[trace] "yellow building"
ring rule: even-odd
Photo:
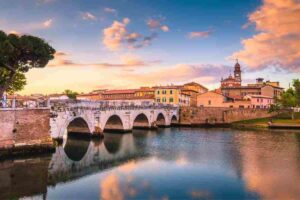
[[[160,86],[158,87],[154,87],[155,91],[155,100],[157,103],[170,104],[182,106],[189,106],[190,104],[190,95],[187,94],[182,92],[182,86]]]

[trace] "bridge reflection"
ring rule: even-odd
[[[87,139],[83,140],[72,137],[68,137],[66,145],[57,147],[56,152],[52,156],[52,158],[49,164],[48,177],[48,183],[51,185],[55,185],[61,182],[65,182],[74,180],[86,175],[90,174],[116,166],[117,166],[131,159],[138,159],[147,156],[147,153],[140,147],[137,149],[135,145],[133,135],[131,134],[115,134],[105,133],[104,139],[98,140],[100,139],[90,140]]]

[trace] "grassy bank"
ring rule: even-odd
[[[241,121],[233,123],[232,122],[232,127],[237,128],[257,128],[264,129],[268,128],[268,122],[272,121],[273,124],[282,124],[299,125],[300,123],[300,113],[295,113],[295,118],[293,121],[289,113],[283,113],[276,116],[270,118],[266,118],[247,120]]]

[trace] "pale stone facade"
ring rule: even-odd
[[[52,117],[50,121],[51,131],[52,138],[61,138],[65,137],[69,127],[72,132],[88,133],[93,134],[102,134],[103,130],[107,129],[109,130],[128,131],[132,130],[135,125],[139,127],[143,126],[145,128],[151,128],[157,125],[160,126],[168,126],[171,124],[174,117],[178,120],[178,108],[174,107],[158,106],[119,106],[113,107],[107,106],[103,106],[102,102],[84,101],[79,102],[65,102],[51,103],[52,111]],[[86,126],[81,126],[82,124],[86,124]],[[76,126],[77,122],[80,126]]]

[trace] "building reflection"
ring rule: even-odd
[[[56,152],[52,155],[36,158],[0,162],[0,199],[14,199],[29,196],[35,196],[40,199],[50,197],[57,188],[64,189],[64,185],[69,186],[80,181],[76,181],[88,175],[97,173],[97,177],[92,180],[97,190],[94,195],[98,195],[102,199],[116,199],[145,198],[160,199],[167,196],[171,199],[179,195],[184,199],[205,199],[227,197],[223,195],[234,195],[229,197],[275,199],[297,199],[300,194],[300,165],[300,135],[295,133],[271,132],[236,131],[229,129],[189,129],[183,128],[181,129],[161,129],[157,131],[141,130],[136,130],[131,134],[118,135],[109,133],[105,133],[104,139],[92,140],[85,140],[69,137],[65,144],[56,148]],[[169,186],[173,184],[180,185],[177,192],[171,196],[174,188]],[[180,180],[179,184],[174,180]]]
[[[47,188],[48,168],[50,161],[50,157],[41,157],[39,158],[34,158],[18,160],[11,161],[13,160],[5,161],[0,163],[0,199],[16,199],[27,196],[36,196],[40,199],[44,199],[47,193]]]
[[[273,132],[255,134],[254,132],[249,132],[245,134],[240,134],[236,136],[235,140],[239,147],[242,157],[242,163],[243,167],[242,176],[245,182],[247,189],[250,191],[258,193],[262,199],[298,199],[300,195],[300,156],[299,135],[291,133]],[[265,134],[263,136],[259,134]]]

